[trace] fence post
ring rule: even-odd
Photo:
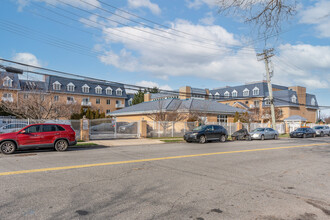
[[[84,115],[84,118],[80,120],[80,139],[85,141],[89,141],[90,139],[90,122]]]
[[[139,122],[140,126],[139,132],[140,134],[139,133],[140,138],[146,138],[147,136],[147,122],[146,120],[142,120]]]
[[[115,120],[114,134],[114,138],[116,138],[117,134],[117,123],[116,116],[114,120]]]
[[[174,137],[174,122],[172,120],[172,137]]]
[[[158,132],[158,137],[160,137],[160,121],[158,121],[158,131],[157,134]]]

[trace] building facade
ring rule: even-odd
[[[110,112],[123,108],[130,103],[123,84],[119,84],[102,82],[89,80],[85,80],[55,76],[45,76],[43,81],[39,81],[23,80],[19,78],[17,74],[5,72],[0,72],[1,81],[0,84],[0,92],[1,100],[7,102],[18,102],[25,99],[28,100],[32,98],[32,94],[38,93],[42,97],[41,100],[45,97],[48,102],[59,103],[65,105],[69,108],[74,104],[85,108],[89,107],[110,116]]]

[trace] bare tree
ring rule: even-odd
[[[155,113],[148,114],[147,117],[148,117],[154,121],[160,122],[160,126],[162,127],[164,133],[166,133],[166,130],[177,122],[182,121],[187,119],[187,112],[183,111],[180,109],[180,105],[179,103],[176,105],[172,105],[170,110],[165,109],[165,100],[160,100],[159,99],[157,109],[153,112]]]
[[[271,111],[269,107],[268,108],[264,108],[261,114],[261,118],[265,121],[267,122],[268,121],[271,119]],[[280,120],[282,117],[283,116],[282,111],[280,108],[275,108],[275,118],[276,120]]]
[[[288,21],[290,18],[296,14],[297,6],[297,0],[218,0],[219,7],[219,13],[224,13],[227,15],[232,15],[236,16],[238,15],[243,18],[245,22],[254,25],[258,30],[259,34],[264,36],[266,42],[268,37],[271,35],[276,35],[281,31],[282,22]]]
[[[80,106],[75,103],[66,103],[60,102],[54,98],[53,94],[46,93],[36,87],[32,88],[22,88],[22,91],[4,90],[6,94],[11,94],[11,97],[3,98],[0,103],[0,107],[6,112],[10,113],[20,118],[43,119],[48,119],[69,118],[72,113],[79,112]]]

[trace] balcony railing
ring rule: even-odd
[[[126,106],[124,104],[120,103],[116,103],[116,108],[124,108]]]
[[[11,97],[7,97],[9,98],[2,97],[2,101],[9,102],[13,102],[13,98]]]
[[[71,101],[67,100],[67,104],[73,104],[77,102],[74,100]]]
[[[81,103],[82,106],[91,106],[91,102],[83,101]]]

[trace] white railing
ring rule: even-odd
[[[116,106],[116,108],[124,108],[126,106],[124,104],[120,103],[121,104],[117,103]]]
[[[82,101],[81,104],[81,105],[86,106],[91,106],[91,102]]]

